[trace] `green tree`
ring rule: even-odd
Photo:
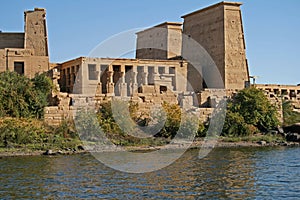
[[[36,94],[36,99],[30,102],[32,107],[33,114],[38,118],[41,118],[43,115],[44,109],[48,104],[49,97],[51,93],[54,88],[52,81],[47,75],[46,73],[41,73],[43,74],[36,74],[34,78],[31,80],[33,84],[33,89]]]
[[[172,138],[176,135],[178,130],[180,126],[181,121],[181,117],[182,113],[180,108],[181,107],[176,104],[171,104],[164,102],[162,105],[163,111],[161,112],[165,112],[165,115],[160,115],[161,118],[165,118],[159,120],[165,120],[165,122],[164,127],[160,130],[161,131],[154,136],[158,137],[162,137],[171,139]]]
[[[279,121],[277,117],[277,110],[275,106],[270,103],[270,102],[261,90],[251,87],[252,88],[247,88],[240,91],[228,102],[227,106],[227,110],[225,122],[223,130],[223,135],[248,135],[254,133],[258,131],[262,132],[266,132],[276,127],[279,125]]]
[[[8,71],[0,73],[0,96],[1,100],[0,105],[0,117],[15,117],[19,118],[22,117],[30,117],[41,118],[43,115],[43,110],[46,105],[47,107],[47,98],[50,93],[52,88],[52,84],[50,78],[43,74],[42,75],[38,75],[32,80],[24,76],[20,75],[15,72],[9,72]]]
[[[286,126],[291,125],[297,123],[299,123],[300,121],[300,113],[293,111],[293,108],[290,101],[284,101],[282,105],[283,113],[284,123],[282,124]]]

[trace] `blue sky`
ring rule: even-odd
[[[24,23],[23,14],[24,10],[30,10],[36,7],[42,7],[47,9],[47,20],[50,54],[50,58],[51,62],[61,62],[81,56],[87,56],[91,50],[104,40],[118,33],[136,28],[147,27],[166,21],[182,21],[181,16],[191,12],[218,2],[220,2],[215,0],[129,0],[125,1],[119,0],[51,0],[46,1],[30,0],[10,0],[1,2],[0,13],[0,29],[4,32],[23,32]],[[256,75],[260,77],[257,81],[259,83],[296,84],[300,83],[300,52],[299,48],[300,44],[300,0],[244,0],[242,8],[247,54],[251,75]]]

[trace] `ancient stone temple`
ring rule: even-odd
[[[105,102],[114,98],[129,99],[139,103],[140,108],[149,108],[154,105],[166,102],[179,104],[183,107],[189,105],[199,108],[206,120],[220,99],[230,95],[250,85],[247,62],[245,52],[245,45],[242,20],[240,7],[242,3],[222,2],[183,16],[184,22],[166,22],[137,33],[137,42],[136,59],[93,58],[81,57],[59,64],[56,69],[61,73],[58,81],[61,93],[57,95],[58,101],[58,112],[54,107],[46,109],[46,117],[62,115],[68,110],[72,110],[74,104],[86,105]],[[205,59],[200,53],[198,58],[196,52],[201,50],[193,48],[191,40],[205,50],[204,54],[209,55],[216,69],[212,69],[211,63],[201,61]],[[195,63],[200,64],[196,68]]]
[[[71,118],[74,110],[74,105],[96,105],[116,99],[130,100],[138,103],[141,110],[151,109],[152,106],[159,105],[164,102],[179,104],[183,108],[188,109],[192,108],[200,112],[201,120],[207,121],[220,99],[231,96],[239,90],[250,86],[250,80],[246,55],[241,9],[241,3],[233,2],[221,2],[182,16],[184,22],[165,22],[142,31],[136,33],[137,38],[136,59],[118,58],[102,58],[80,57],[57,64],[49,64],[48,48],[45,9],[36,8],[32,11],[25,11],[25,33],[0,33],[0,71],[15,71],[26,76],[31,77],[40,72],[49,71],[57,88],[49,107],[45,108],[45,121],[50,124],[57,125],[66,118]],[[300,90],[298,86],[257,85],[255,86],[267,92],[270,98],[280,95],[287,99],[300,103]],[[295,108],[300,105],[296,103]]]
[[[36,8],[32,11],[25,11],[25,33],[12,33],[0,32],[0,72],[9,70],[10,71],[15,71],[20,74],[30,77],[34,77],[35,73],[45,72],[49,70],[49,60],[48,47],[47,36],[46,21],[45,19],[46,13],[45,9]]]

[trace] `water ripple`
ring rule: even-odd
[[[197,156],[198,150],[189,151],[173,164],[161,170],[155,172],[142,174],[131,174],[115,171],[103,165],[89,155],[81,155],[50,157],[26,157],[6,158],[0,159],[0,199],[72,199],[76,198],[105,199],[208,199],[295,199],[300,196],[300,148],[219,148],[212,151],[206,158],[199,160]],[[112,159],[118,160],[114,153]]]

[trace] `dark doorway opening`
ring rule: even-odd
[[[160,86],[160,93],[166,93],[167,91],[167,86]]]

